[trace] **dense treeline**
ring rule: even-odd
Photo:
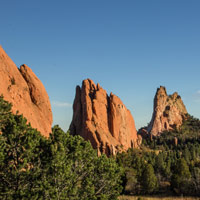
[[[37,130],[32,128],[25,118],[21,115],[11,113],[11,104],[3,100],[1,95],[0,100],[0,199],[10,200],[13,199],[75,200],[113,200],[117,198],[121,192],[125,194],[138,194],[191,195],[200,196],[200,121],[190,116],[187,119],[179,129],[162,133],[160,137],[143,139],[143,143],[140,149],[130,149],[126,152],[118,153],[116,157],[108,158],[104,155],[98,157],[96,151],[92,148],[91,144],[79,136],[72,136],[68,133],[66,133],[58,126],[54,126],[49,138],[43,137]]]
[[[125,168],[124,185],[124,193],[135,194],[160,194],[171,195],[175,194],[182,195],[195,195],[200,196],[200,121],[188,115],[187,119],[179,129],[168,132],[162,133],[159,137],[143,139],[142,151],[140,150],[130,150],[126,153],[117,154],[117,162]]]
[[[117,199],[122,188],[121,183],[122,168],[120,168],[113,158],[108,158],[104,155],[97,157],[97,153],[93,149],[90,143],[83,140],[81,137],[77,136],[73,137],[68,133],[63,132],[58,126],[53,126],[52,133],[48,139],[43,137],[36,129],[31,128],[30,124],[27,124],[27,120],[21,115],[16,114],[16,115],[11,114],[11,104],[3,100],[2,95],[0,98],[0,184],[0,199],[7,199],[5,200],[18,199],[33,199],[79,200],[85,200],[89,199],[96,200]]]

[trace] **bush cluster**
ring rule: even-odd
[[[121,191],[121,178],[122,170],[113,158],[108,158],[104,155],[98,157],[96,152],[92,147],[90,143],[78,136],[72,136],[68,133],[66,133],[58,126],[53,127],[49,138],[44,138],[37,130],[32,128],[30,124],[27,124],[27,120],[21,115],[15,115],[11,113],[11,104],[3,100],[2,95],[0,98],[0,182],[0,199],[11,200],[23,199],[60,200],[98,200],[117,199]]]

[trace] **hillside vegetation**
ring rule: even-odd
[[[125,170],[124,183],[124,194],[146,194],[187,195],[200,195],[200,120],[188,115],[187,118],[179,129],[163,133],[158,137],[143,139],[141,150],[131,149],[126,153],[117,154],[117,161]]]
[[[188,115],[187,119],[179,129],[164,133],[159,137],[143,139],[143,143],[140,149],[130,149],[126,152],[119,153],[114,157],[109,158],[104,155],[98,157],[96,151],[92,148],[91,144],[79,136],[73,136],[65,132],[58,126],[54,126],[49,138],[45,138],[37,130],[32,128],[25,118],[17,113],[12,115],[11,111],[12,105],[5,101],[1,95],[0,100],[0,199],[5,200],[19,199],[64,200],[114,200],[118,198],[120,194],[137,195],[142,195],[171,196],[175,195],[188,196],[200,196],[200,120]],[[134,199],[134,197],[120,196],[121,199]]]
[[[82,200],[91,199],[96,200],[117,199],[122,189],[121,182],[122,168],[118,166],[114,159],[108,158],[104,155],[97,157],[96,151],[92,148],[91,144],[79,136],[73,136],[63,131],[57,126],[53,127],[49,138],[43,137],[37,130],[32,128],[25,118],[21,115],[11,113],[11,104],[3,100],[2,95],[0,98],[0,182],[0,199],[5,200],[39,199],[44,200],[52,199],[59,200]]]

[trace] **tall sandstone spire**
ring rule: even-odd
[[[23,116],[27,118],[28,122],[30,122],[32,127],[38,129],[44,136],[48,136],[51,131],[52,119],[52,114],[51,107],[48,95],[42,83],[28,66],[22,65],[19,70],[11,59],[10,59],[1,46],[0,47],[0,81],[1,79],[0,88],[0,95],[3,95],[5,100],[9,101],[13,105],[12,110],[15,114],[19,110],[19,114],[23,114]]]
[[[153,115],[150,123],[148,127],[147,128],[147,132],[153,134],[151,135],[157,136],[163,132],[163,131],[170,130],[176,128],[178,128],[186,117],[187,111],[185,106],[181,98],[176,91],[174,94],[168,96],[165,87],[161,86],[157,90],[156,94],[154,98],[154,106]]]
[[[93,81],[89,79],[82,81],[82,87],[76,86],[76,95],[74,100],[73,109],[73,118],[70,127],[70,133],[74,135],[80,135],[85,139],[90,141],[93,147],[93,148],[97,149],[99,154],[104,153],[108,155],[114,155],[118,151],[126,150],[129,148],[138,147],[139,143],[141,142],[141,138],[137,136],[137,132],[135,126],[134,120],[130,112],[118,97],[112,93],[108,97],[107,93],[99,84],[95,85]]]

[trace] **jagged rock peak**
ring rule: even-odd
[[[93,147],[98,150],[98,153],[105,153],[108,155],[112,154],[113,155],[118,151],[126,150],[132,147],[138,147],[142,137],[138,137],[135,126],[134,120],[130,112],[118,97],[111,93],[109,97],[106,91],[98,84],[96,85],[91,79],[87,79],[82,82],[82,87],[76,86],[76,93],[73,106],[73,118],[70,127],[70,133],[74,135],[80,135],[85,139],[90,141]]]
[[[166,95],[167,95],[167,92],[165,87],[163,86],[161,86],[158,88],[157,89],[156,95],[158,96],[159,95],[163,95],[161,94]]]
[[[34,73],[27,65],[22,65],[19,70],[14,63],[9,57],[0,45],[0,79],[1,81],[0,94],[3,94],[4,98],[8,101],[12,103],[13,107],[12,108],[13,113],[17,113],[15,112],[19,110],[19,114],[23,114],[23,116],[27,118],[28,122],[30,122],[32,127],[38,129],[43,135],[48,136],[51,131],[52,121],[52,114],[51,107],[48,95],[41,81],[37,77]]]
[[[176,92],[171,95],[167,95],[166,88],[162,86],[160,86],[157,90],[156,94],[154,98],[154,106],[153,115],[150,123],[147,129],[148,132],[155,136],[159,135],[160,134],[164,131],[169,130],[180,127],[182,123],[186,116],[187,112],[186,108],[181,98],[178,94],[177,92]]]

